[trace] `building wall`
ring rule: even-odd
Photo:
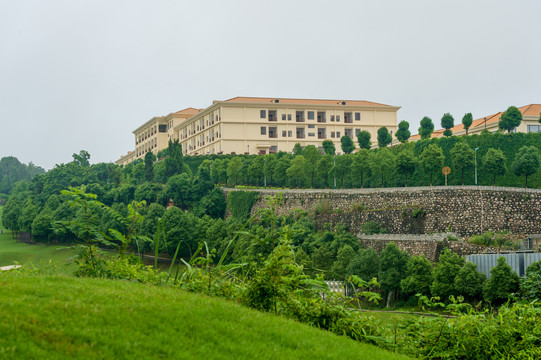
[[[353,106],[349,107],[331,106],[290,105],[286,106],[277,104],[243,104],[222,102],[214,105],[197,115],[183,122],[175,128],[181,142],[185,154],[190,155],[196,154],[231,153],[246,153],[253,154],[280,151],[291,152],[295,144],[320,146],[324,140],[332,140],[335,144],[338,153],[340,153],[340,138],[347,133],[356,144],[356,133],[365,130],[370,132],[374,143],[376,142],[377,130],[384,126],[394,132],[397,126],[396,107],[368,107]],[[350,114],[351,121],[346,124],[345,119],[346,112]],[[297,112],[302,115],[303,121],[297,121]],[[326,122],[318,122],[318,112],[321,116]]]

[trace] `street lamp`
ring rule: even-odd
[[[484,119],[485,131],[487,129],[486,125],[487,119],[485,116]]]
[[[475,183],[476,187],[478,185],[477,180],[477,156],[476,158],[477,150],[480,148],[475,148]]]
[[[392,149],[392,138],[393,132],[391,129],[390,133],[391,137],[391,141],[390,146]]]

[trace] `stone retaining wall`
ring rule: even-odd
[[[462,236],[469,236],[490,230],[494,231],[507,230],[514,234],[528,234],[541,233],[541,190],[516,188],[463,186],[435,187],[331,190],[327,189],[301,190],[258,190],[262,196],[252,209],[252,214],[265,204],[264,196],[282,192],[286,202],[278,209],[279,213],[287,213],[296,209],[315,212],[318,226],[328,223],[333,224],[346,223],[352,233],[360,233],[362,224],[374,220],[390,233],[397,234],[428,234],[452,231]],[[226,193],[235,190],[225,189]]]

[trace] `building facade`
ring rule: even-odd
[[[117,164],[124,164],[142,158],[149,150],[155,153],[167,147],[169,139],[180,141],[184,155],[230,154],[266,154],[281,151],[291,152],[296,143],[321,147],[324,140],[332,140],[339,154],[340,150],[340,138],[347,134],[356,144],[356,134],[364,130],[370,132],[373,144],[376,142],[377,130],[382,127],[386,127],[391,131],[396,132],[398,107],[366,101],[348,100],[287,99],[281,98],[236,97],[225,101],[216,101],[205,109],[190,108],[162,117],[154,117],[133,131],[135,138],[135,147],[134,156],[129,154],[116,161]]]

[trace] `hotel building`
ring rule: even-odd
[[[352,100],[331,100],[237,97],[225,101],[214,101],[212,105],[204,109],[189,108],[163,117],[154,117],[135,130],[135,151],[119,159],[116,164],[124,164],[142,158],[149,150],[155,153],[167,147],[168,139],[180,141],[185,155],[227,154],[266,154],[281,151],[291,152],[295,144],[321,146],[324,140],[332,140],[340,153],[340,138],[347,134],[356,144],[356,134],[364,129],[370,133],[375,144],[378,129],[385,126],[391,131],[396,132],[398,107],[366,101]]]

